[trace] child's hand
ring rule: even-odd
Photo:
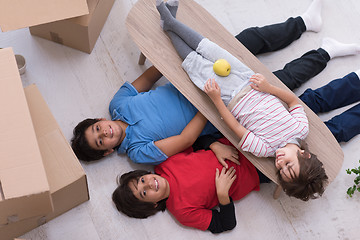
[[[269,92],[272,86],[262,74],[256,73],[258,74],[254,74],[250,79],[251,84],[252,83],[250,86],[254,89],[258,91],[270,93]]]
[[[208,79],[204,86],[204,92],[210,97],[212,101],[216,101],[214,100],[221,98],[221,90],[219,86],[215,80],[216,79]]]
[[[210,145],[210,149],[213,151],[217,158],[220,163],[227,169],[228,169],[228,165],[225,161],[226,159],[231,161],[237,164],[238,165],[240,165],[240,162],[238,160],[239,156],[238,155],[237,149],[232,146],[226,145],[219,142],[215,142]]]
[[[230,203],[230,201],[228,193],[230,188],[232,184],[236,178],[235,171],[234,167],[231,167],[231,168],[227,170],[223,167],[220,173],[218,167],[216,170],[216,175],[215,179],[217,195],[219,200],[220,204],[225,205]]]

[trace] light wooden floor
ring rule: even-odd
[[[321,199],[305,202],[290,198],[282,194],[278,200],[271,198],[275,184],[264,185],[259,192],[254,192],[235,204],[238,224],[235,229],[217,236],[210,233],[180,226],[167,212],[158,214],[145,220],[131,219],[117,212],[111,201],[111,195],[116,186],[115,179],[117,175],[135,168],[152,168],[131,163],[126,156],[113,155],[95,163],[82,164],[87,174],[91,200],[21,237],[29,239],[56,240],[143,239],[239,239],[358,239],[358,211],[360,207],[360,193],[351,198],[347,197],[346,190],[352,183],[354,177],[346,174],[345,169],[357,166],[360,158],[360,135],[347,143],[341,144],[345,157],[343,167],[335,181],[330,185]],[[28,29],[24,29],[0,34],[0,47],[13,46],[15,53],[24,55],[27,61],[27,72],[22,76],[23,86],[36,83],[68,140],[71,140],[73,127],[80,121],[87,117],[109,117],[108,104],[113,95],[124,81],[132,81],[152,64],[148,62],[143,66],[137,66],[139,52],[129,35],[124,24],[126,16],[136,0],[117,0],[105,25],[94,49],[90,55],[30,35]],[[297,41],[285,49],[275,53],[259,56],[260,60],[271,70],[278,70],[287,62],[307,51],[320,46],[322,37],[332,37],[340,41],[349,43],[354,42],[360,43],[360,2],[356,0],[341,1],[333,0],[324,0],[322,16],[324,24],[320,33],[306,33]],[[284,21],[290,16],[298,16],[306,10],[312,0],[221,0],[195,0],[218,19],[233,35],[245,28]],[[296,91],[298,95],[308,87],[320,87],[334,78],[341,77],[360,68],[360,55],[341,58],[332,60],[323,72]],[[345,109],[341,109],[328,114],[321,115],[321,119],[325,120]]]

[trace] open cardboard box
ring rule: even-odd
[[[23,219],[15,222],[0,226],[0,239],[5,240],[20,236],[29,231],[73,208],[89,199],[89,196],[86,175],[84,171],[66,139],[63,135],[60,128],[47,105],[36,86],[32,85],[23,90],[19,74],[17,70],[14,55],[11,48],[0,50],[0,80],[2,83],[5,76],[13,76],[1,90],[7,93],[9,86],[17,90],[15,97],[19,99],[19,95],[24,97],[25,106],[21,110],[29,113],[32,123],[31,127],[34,132],[35,139],[30,140],[38,144],[38,150],[41,155],[40,160],[42,159],[40,168],[44,170],[45,177],[40,184],[44,184],[48,189],[47,193],[51,196],[50,201],[52,208],[44,213],[38,213],[29,218]],[[6,71],[1,68],[4,64],[8,67],[4,69],[12,69],[11,73]],[[28,138],[22,135],[23,142],[31,142]],[[27,208],[32,208],[32,205],[27,205]],[[0,136],[4,133],[0,130]],[[20,123],[24,124],[23,118]],[[1,216],[3,211],[0,211]],[[6,103],[10,101],[7,99]]]
[[[0,25],[3,31],[15,30],[20,28],[29,27],[31,34],[37,36],[89,53],[92,51],[108,16],[115,0],[54,0],[50,1],[46,0],[35,0],[31,1],[17,0],[3,0],[5,7],[0,6]]]
[[[0,120],[1,127],[0,134],[0,217],[0,226],[5,225],[31,217],[45,214],[53,210],[49,186],[35,133],[27,103],[23,89],[13,51],[9,48],[0,50],[0,106],[2,113]]]

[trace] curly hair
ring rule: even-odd
[[[307,202],[310,199],[315,199],[321,196],[325,190],[325,185],[326,187],[328,181],[328,177],[323,167],[323,163],[318,159],[316,155],[309,152],[307,144],[303,140],[301,143],[301,148],[305,150],[304,154],[300,154],[298,151],[299,168],[300,167],[298,176],[292,176],[292,180],[288,182],[284,181],[281,176],[278,170],[278,176],[280,184],[283,189],[288,196],[292,196]]]
[[[104,150],[96,150],[91,147],[90,146],[85,136],[85,131],[92,125],[101,120],[99,119],[92,119],[88,118],[79,123],[78,124],[74,129],[73,132],[73,137],[71,140],[71,146],[74,152],[78,159],[85,161],[89,161],[88,162],[101,159],[104,155],[106,151]]]
[[[129,183],[134,180],[138,181],[143,175],[150,174],[150,172],[143,170],[136,170],[123,174],[118,181],[118,186],[112,195],[112,199],[118,211],[123,213],[130,217],[143,219],[153,215],[160,211],[165,211],[166,207],[166,202],[167,198],[160,201],[155,204],[154,203],[146,202],[140,200],[135,197],[132,191],[129,186]]]

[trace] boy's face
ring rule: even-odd
[[[160,201],[169,197],[170,191],[170,189],[168,181],[164,178],[156,174],[147,174],[142,176],[141,176],[138,181],[135,178],[134,180],[129,182],[129,186],[133,193],[135,197],[141,201],[146,202],[156,203]]]
[[[121,144],[121,140],[124,133],[122,129],[119,124],[115,121],[101,120],[96,123],[88,127],[85,132],[85,137],[89,143],[90,147],[96,150],[106,150],[110,153],[114,151],[114,148]],[[107,153],[104,154],[107,155]]]
[[[278,170],[279,170],[280,174],[280,175],[285,182],[290,182],[294,178],[295,178],[300,175],[299,174],[300,168],[298,157],[298,153],[303,154],[305,150],[301,150],[296,144],[287,144],[286,146],[277,150],[276,151],[275,165]]]

